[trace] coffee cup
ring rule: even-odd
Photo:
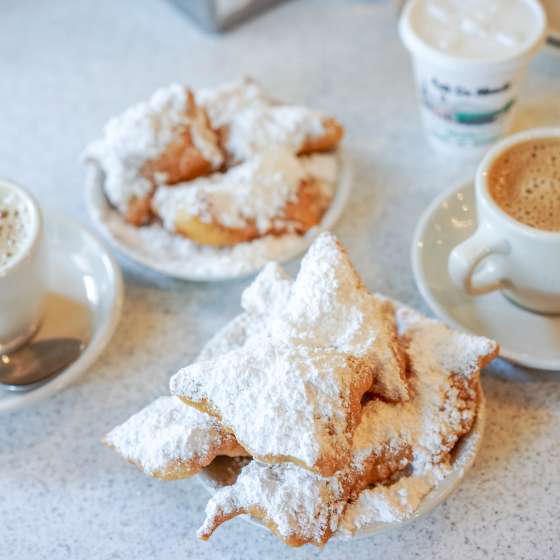
[[[473,2],[454,2],[450,0],[409,0],[404,8],[399,25],[401,39],[411,54],[416,80],[421,115],[427,138],[436,149],[447,154],[470,158],[480,158],[489,147],[507,133],[511,125],[518,94],[528,64],[544,43],[546,32],[546,17],[538,0],[477,0]]]
[[[453,249],[449,256],[448,271],[453,282],[467,293],[475,296],[499,290],[512,301],[532,311],[543,313],[560,313],[560,128],[541,128],[522,132],[511,136],[500,142],[487,153],[478,167],[475,182],[475,196],[478,221],[478,228],[473,235]]]
[[[34,333],[40,324],[45,288],[45,282],[43,236],[43,226],[40,210],[32,196],[21,187],[12,182],[0,179],[0,354],[11,351],[25,343]]]

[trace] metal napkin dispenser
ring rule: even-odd
[[[174,4],[187,14],[199,25],[206,30],[212,32],[222,32],[247,20],[285,0],[170,0]]]

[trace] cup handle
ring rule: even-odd
[[[482,224],[472,236],[454,248],[448,258],[448,272],[455,285],[471,295],[480,295],[504,288],[507,284],[506,279],[505,261],[495,262],[475,274],[475,270],[483,260],[492,255],[506,255],[511,251],[508,241],[499,236],[490,226]]]

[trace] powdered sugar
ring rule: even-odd
[[[254,456],[268,462],[294,461],[325,474],[335,472],[347,461],[351,446],[352,425],[354,421],[353,411],[359,408],[360,398],[371,383],[371,372],[352,365],[345,354],[330,348],[316,348],[302,344],[296,345],[273,340],[265,335],[251,337],[243,347],[208,361],[195,363],[179,371],[170,381],[171,392],[192,402],[209,405],[209,410],[219,415],[224,425],[235,433],[239,442]]]
[[[233,168],[224,174],[220,173],[171,187],[161,187],[154,196],[153,205],[156,212],[162,219],[167,229],[174,231],[179,220],[194,216],[207,223],[216,223],[229,228],[244,228],[249,223],[254,223],[259,233],[263,234],[282,221],[282,211],[288,202],[295,200],[302,181],[309,177],[304,167],[294,155],[284,147],[281,146],[264,150],[248,161]],[[330,186],[331,194],[334,186],[331,182]]]
[[[216,419],[186,405],[176,397],[160,397],[122,424],[111,431],[105,438],[106,442],[113,447],[128,460],[136,464],[147,474],[154,476],[163,476],[177,469],[181,464],[198,463],[204,466],[213,459],[226,439],[232,439],[231,435],[226,435]]]
[[[272,102],[264,93],[261,87],[252,80],[247,78],[222,84],[214,88],[208,88],[200,90],[196,94],[196,100],[203,106],[207,113],[213,128],[218,129],[223,126],[229,124],[238,113],[250,107],[264,107],[269,106]]]
[[[437,485],[431,472],[422,476],[410,477],[403,477],[396,482],[388,486],[380,485],[363,490],[356,501],[348,506],[341,523],[340,530],[352,534],[365,528],[376,522],[386,523],[401,522],[409,518],[415,513],[424,497]]]
[[[272,520],[286,528],[281,534],[284,538],[293,533],[299,509],[296,501],[276,501],[272,491],[263,491],[263,481],[272,478],[279,487],[289,483],[295,495],[306,495],[308,511],[338,511],[342,494],[319,499],[308,490],[327,481],[348,484],[369,474],[368,468],[377,461],[388,468],[388,475],[408,467],[411,471],[390,486],[377,486],[363,490],[344,515],[341,531],[353,533],[373,524],[399,522],[413,516],[424,497],[443,481],[450,471],[448,456],[460,437],[471,429],[477,413],[479,400],[478,367],[496,352],[496,344],[488,339],[457,333],[395,301],[400,335],[408,341],[408,351],[411,368],[411,401],[402,403],[388,403],[376,398],[363,407],[361,420],[354,433],[351,465],[329,479],[313,475],[296,466],[288,464],[245,468],[241,490],[234,486],[219,492],[207,510],[208,517],[203,532],[208,531],[221,508],[245,511],[252,505],[262,507],[266,513],[265,521]],[[266,267],[243,295],[242,301],[245,312],[208,343],[203,352],[204,358],[212,358],[229,351],[245,347],[248,340],[258,338],[266,329],[270,316],[285,308],[293,289],[290,279],[279,266],[272,264]],[[297,518],[302,536],[312,534],[311,541],[316,543],[325,536],[324,525],[315,527],[312,516]],[[473,459],[467,451],[452,468],[459,471]],[[327,236],[322,236],[316,243],[319,247]],[[457,386],[456,374],[464,381]],[[471,447],[477,448],[476,439]]]
[[[325,133],[324,123],[324,117],[321,113],[303,107],[282,105],[280,106],[251,106],[235,115],[229,123],[226,135],[225,148],[235,161],[244,161],[263,149],[272,145],[283,145],[289,147],[295,154],[303,148],[306,139],[320,136]]]
[[[338,162],[337,157],[329,153],[316,153],[304,156],[299,156],[298,160],[303,166],[307,175],[321,182],[328,184],[333,184],[336,182],[338,173]]]
[[[135,198],[142,198],[148,195],[154,186],[151,180],[143,176],[141,171],[146,162],[156,158],[162,154],[169,144],[188,131],[194,145],[202,155],[215,168],[219,167],[224,159],[217,145],[214,132],[208,127],[205,114],[194,106],[190,106],[187,88],[178,84],[173,84],[155,92],[147,102],[138,103],[126,110],[123,114],[113,118],[106,124],[104,139],[89,146],[86,153],[88,157],[97,161],[105,171],[105,190],[110,200],[122,213],[126,213],[130,201]],[[165,182],[166,177],[160,174],[155,178],[157,182]]]
[[[336,530],[341,515],[345,507],[344,492],[342,487],[336,479],[319,477],[291,464],[265,466],[253,461],[242,470],[234,485],[222,488],[209,501],[206,508],[206,521],[199,531],[199,536],[206,536],[211,533],[219,517],[237,512],[241,508],[249,508],[254,507],[264,515],[273,530],[286,540],[306,541],[320,544]]]
[[[485,338],[460,334],[451,330],[441,323],[427,318],[400,303],[397,308],[400,334],[408,340],[408,352],[412,398],[410,402],[400,403],[387,403],[381,400],[370,401],[364,406],[363,416],[373,418],[370,428],[364,432],[357,431],[355,438],[357,442],[363,438],[363,454],[367,455],[373,450],[395,447],[404,442],[412,448],[413,454],[412,467],[415,475],[420,475],[445,458],[461,436],[469,431],[477,413],[479,361],[495,354],[497,344]],[[453,378],[458,372],[464,376],[463,381]],[[453,354],[453,360],[448,359]]]
[[[216,167],[222,164],[222,156],[216,145],[214,135],[206,124],[204,112],[189,104],[187,87],[177,84],[171,84],[170,86],[157,90],[148,101],[134,104],[121,115],[110,120],[105,127],[105,141],[120,159],[132,165],[137,164],[142,165],[146,160],[156,158],[177,137],[177,131],[186,128],[190,133],[195,147]]]
[[[439,321],[424,316],[412,308],[399,304],[396,315],[398,328],[400,333],[409,335],[414,332],[418,337],[421,332],[424,339],[417,344],[415,353],[418,360],[429,360],[437,357],[438,364],[441,369],[468,377],[477,371],[480,359],[495,352],[497,346],[495,341],[482,337],[470,335],[451,330]],[[428,367],[424,362],[423,368]]]
[[[252,80],[241,80],[195,93],[198,105],[189,89],[176,83],[159,90],[147,101],[135,105],[106,124],[104,139],[90,144],[85,157],[99,166],[102,187],[110,203],[129,223],[148,226],[151,232],[139,231],[137,235],[107,212],[102,212],[98,219],[110,237],[115,238],[128,255],[167,274],[192,279],[217,279],[241,276],[257,270],[269,260],[287,260],[307,246],[316,233],[314,225],[325,211],[326,227],[330,227],[343,207],[327,208],[332,201],[338,176],[338,156],[330,154],[315,154],[295,159],[292,143],[304,128],[311,134],[319,133],[321,126],[316,113],[307,109],[275,104]],[[172,189],[168,185],[176,183],[192,169],[193,176],[207,172],[204,159],[210,163],[212,170],[223,169],[223,156],[219,140],[225,141],[231,124],[243,113],[266,111],[273,108],[285,111],[267,129],[275,138],[261,140],[244,166],[232,167],[231,157],[226,172],[189,181]],[[152,202],[167,229],[174,234],[181,216],[190,225],[181,230],[183,236],[203,227],[199,222],[248,231],[243,240],[256,235],[259,239],[228,249],[203,248],[182,239],[173,240],[162,233],[158,224],[153,224]],[[344,204],[348,185],[344,185],[339,200]],[[308,203],[312,198],[310,214],[301,211]],[[191,235],[199,241],[204,241],[204,236]],[[299,195],[305,203],[295,205]],[[284,136],[276,136],[276,130],[283,130]],[[140,246],[153,241],[154,247]],[[200,154],[192,154],[193,145]]]
[[[319,229],[331,227],[342,212],[350,187],[348,166],[343,165],[338,176],[333,202],[318,227],[310,229],[305,235],[287,234],[278,237],[270,235],[228,248],[203,247],[181,236],[165,230],[160,224],[154,223],[139,228],[126,223],[119,212],[109,206],[104,196],[102,186],[105,176],[95,163],[91,167],[88,179],[88,207],[92,218],[97,226],[117,247],[131,258],[151,268],[173,276],[197,280],[212,280],[242,276],[256,272],[269,261],[284,261],[294,257],[305,249],[317,235]],[[339,162],[338,156],[329,156]]]
[[[275,145],[288,146],[295,154],[301,150],[307,138],[318,137],[325,133],[324,122],[325,118],[321,113],[299,106],[276,104],[264,94],[261,88],[252,81],[247,79],[222,85],[216,88],[203,90],[198,93],[197,99],[207,111],[212,125],[215,129],[224,128],[225,148],[234,161],[244,161],[265,148]]]
[[[404,361],[397,346],[392,309],[385,309],[383,302],[367,291],[345,252],[332,234],[323,233],[313,244],[302,261],[300,271],[289,292],[282,290],[287,299],[279,306],[270,306],[267,301],[258,304],[264,309],[269,309],[270,319],[267,325],[272,337],[302,341],[318,347],[331,346],[342,352],[358,357],[368,357],[376,371],[377,386],[386,398],[393,400],[408,399],[408,391],[404,375]],[[258,281],[263,285],[266,276]],[[253,303],[258,292],[252,296]]]
[[[266,316],[273,315],[279,313],[288,300],[293,282],[291,278],[278,263],[271,262],[267,264],[251,284],[246,288],[242,294],[241,305],[250,315],[266,318]]]

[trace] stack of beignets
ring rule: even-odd
[[[177,84],[158,90],[147,102],[139,103],[108,122],[103,139],[91,145],[87,154],[103,169],[105,193],[109,201],[131,225],[142,226],[158,220],[169,230],[203,245],[229,246],[269,235],[302,234],[319,223],[331,200],[336,178],[336,157],[320,153],[334,151],[343,135],[343,128],[336,120],[304,107],[282,104],[266,96],[258,85],[248,79],[197,92]]]
[[[178,372],[170,381],[172,397],[163,397],[111,432],[105,441],[146,473],[163,479],[192,476],[219,455],[252,457],[233,483],[218,490],[208,503],[205,521],[198,535],[206,540],[221,523],[246,512],[264,523],[282,540],[293,547],[311,543],[321,546],[341,527],[351,534],[355,508],[362,495],[385,484],[389,490],[400,477],[412,484],[422,476],[423,492],[428,493],[425,475],[444,472],[457,441],[471,430],[481,397],[479,370],[497,355],[497,343],[484,338],[461,334],[402,305],[393,305],[388,299],[369,293],[349,260],[348,255],[332,234],[321,234],[304,257],[297,279],[293,280],[276,264],[268,264],[242,296],[243,314],[201,353],[198,361]]]

